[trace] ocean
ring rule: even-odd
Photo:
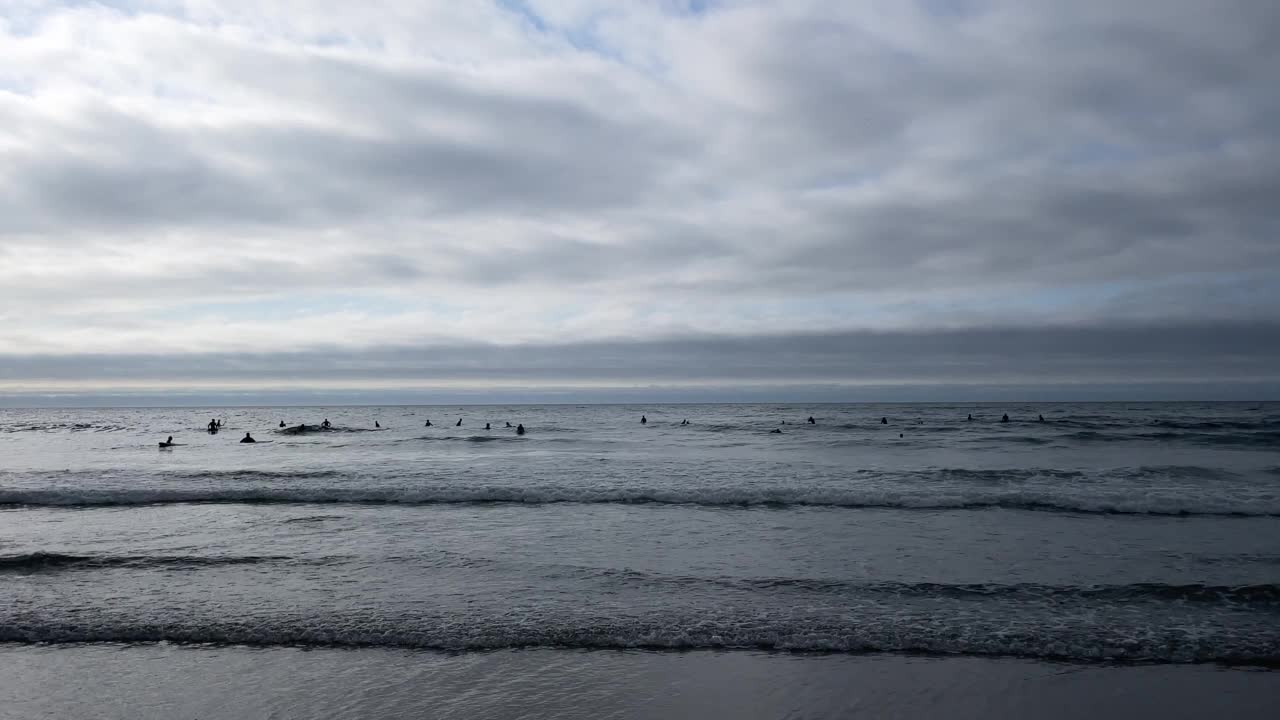
[[[1280,404],[1254,403],[333,407],[0,410],[0,717],[594,717],[1125,717],[1156,711],[1163,717],[1270,717],[1280,692]],[[211,417],[225,421],[217,435],[204,430]]]

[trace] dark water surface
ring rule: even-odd
[[[535,678],[515,670],[559,662],[639,673],[689,663],[715,673],[790,673],[799,677],[863,677],[876,661],[906,672],[970,672],[950,657],[1005,666],[1080,667],[1094,677],[1178,677],[1175,667],[1210,663],[1201,678],[1274,678],[1280,646],[1280,404],[915,405],[782,405],[0,410],[0,641],[7,660],[34,673],[106,653],[124,659],[174,655],[173,668],[213,653],[252,662],[320,663],[289,649],[369,648],[343,654],[354,665],[444,663],[463,685],[470,663],[505,663],[523,695]],[[787,692],[778,714],[854,710],[838,682],[816,681],[810,692]],[[314,425],[328,417],[331,431],[281,432],[277,423]],[[227,421],[217,436],[203,431],[211,416]],[[170,434],[183,446],[161,450],[155,444]],[[616,693],[607,712],[630,714]],[[502,426],[509,421],[529,428],[523,438]],[[198,649],[157,648],[159,642],[199,645]],[[237,443],[250,430],[260,443]]]

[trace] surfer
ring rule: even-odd
[[[430,420],[428,419],[425,424],[424,427],[432,427],[432,424]]]
[[[1038,422],[1043,423],[1046,421],[1041,413],[1038,417]]]
[[[506,422],[505,425],[506,428],[510,428],[513,426],[508,422]]]
[[[688,425],[690,424],[687,418],[682,421],[681,425]]]
[[[972,421],[973,419],[972,414],[968,414],[966,421]]]
[[[456,427],[461,427],[462,425],[462,420],[460,417],[456,423]]]
[[[647,417],[643,415],[640,421],[642,425],[647,423]]]
[[[807,421],[810,424],[816,424],[816,419],[812,416],[810,416]]]
[[[325,429],[330,429],[331,425],[330,421],[327,418],[322,421],[321,427]]]
[[[775,428],[770,431],[770,434],[782,434],[782,433],[781,429],[779,429]]]
[[[284,421],[282,419],[279,423],[279,427],[282,428],[286,427],[286,425]]]
[[[375,428],[379,428],[381,427],[378,421],[375,421]]]
[[[158,444],[162,448],[171,447],[176,443],[173,443],[173,436],[168,436],[167,440]]]
[[[1003,423],[1008,423],[1009,421],[1009,417],[1006,412],[1006,414],[1003,414],[1002,418],[1000,422]]]
[[[245,437],[238,442],[243,443],[256,443],[256,439],[252,438],[250,433],[247,431]]]
[[[881,422],[882,425],[887,425],[887,417],[882,417]]]
[[[218,428],[218,424],[216,420],[211,419],[208,425],[208,432],[212,433],[216,432]]]
[[[518,424],[516,428],[516,435],[525,435],[525,429],[522,424]]]
[[[490,430],[491,428],[491,424],[487,422],[484,429],[486,430]]]

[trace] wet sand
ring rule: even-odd
[[[201,718],[541,718],[778,718],[782,717],[969,718],[1201,718],[1206,717],[1271,718],[1280,700],[1280,683],[1274,671],[1201,665],[1068,665],[1016,659],[934,658],[887,655],[808,655],[743,651],[723,652],[578,651],[549,649],[448,653],[378,649],[354,650],[153,645],[0,646],[0,718]]]

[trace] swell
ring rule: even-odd
[[[294,559],[288,556],[198,556],[176,555],[86,555],[36,551],[38,552],[9,555],[0,555],[0,572],[28,572],[79,568],[92,569],[115,568],[154,568],[158,567],[187,568],[233,565],[248,565],[288,561]]]
[[[821,507],[854,509],[949,510],[1002,509],[1093,514],[1192,516],[1280,517],[1280,498],[1271,493],[1192,496],[1184,488],[1161,495],[1144,492],[1123,494],[1098,488],[1080,488],[1073,492],[1041,487],[1005,487],[941,488],[927,491],[874,488],[716,487],[696,488],[540,486],[472,486],[453,485],[406,488],[340,488],[106,489],[62,490],[0,489],[0,506],[39,507],[105,507],[180,504],[422,505],[487,504],[546,505],[556,504],[679,505],[707,507],[756,508]]]

